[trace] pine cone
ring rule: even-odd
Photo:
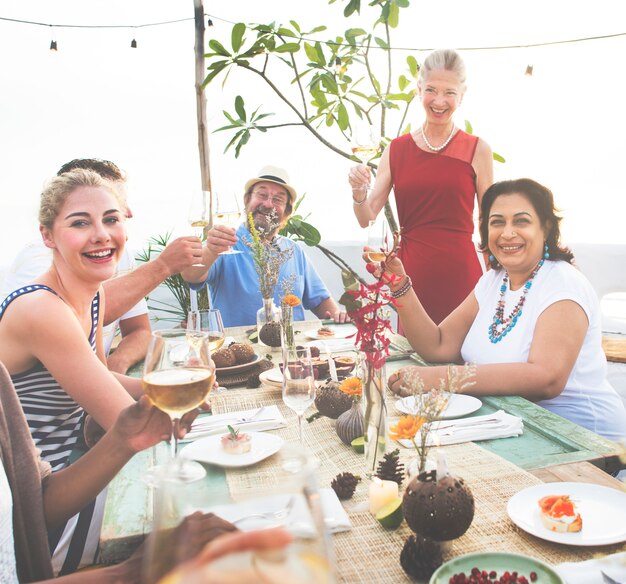
[[[256,373],[251,374],[247,379],[246,388],[251,389],[260,387],[261,383],[260,378],[260,374],[267,370],[273,368],[272,362],[267,359],[261,359],[255,367]]]
[[[419,535],[410,536],[406,541],[400,555],[400,563],[405,572],[414,580],[428,580],[436,569],[441,565],[443,560],[440,544],[428,538],[425,538]]]
[[[279,322],[273,321],[275,322],[269,322],[263,325],[259,333],[259,340],[263,343],[271,347],[281,347],[281,326]]]
[[[376,476],[382,480],[387,480],[394,481],[401,486],[404,478],[405,473],[404,464],[399,461],[399,449],[385,454],[383,460],[379,462],[377,470]]]
[[[361,477],[351,474],[353,473],[345,472],[337,475],[331,483],[331,486],[337,495],[339,499],[344,500],[352,497],[356,488],[357,484],[361,481]]]

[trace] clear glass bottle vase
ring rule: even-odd
[[[371,354],[361,352],[359,362],[359,375],[362,381],[363,392],[361,401],[363,409],[364,421],[365,473],[369,478],[376,473],[378,464],[385,454],[387,442],[387,415],[385,378],[385,363],[376,363]]]
[[[272,298],[264,298],[262,307],[257,312],[256,318],[257,320],[257,327],[258,341],[261,346],[268,346],[274,348],[281,347],[281,313],[274,303]]]

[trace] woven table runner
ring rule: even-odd
[[[468,553],[490,551],[512,552],[529,555],[553,565],[566,561],[578,561],[588,559],[599,553],[612,553],[626,548],[621,545],[594,548],[570,547],[541,540],[517,528],[508,517],[506,507],[508,500],[518,491],[541,482],[538,478],[472,442],[443,447],[451,475],[463,477],[471,489],[475,500],[475,517],[468,531],[445,548],[444,560]],[[352,499],[343,502],[352,524],[352,531],[333,535],[339,582],[355,583],[389,583],[410,582],[399,563],[400,552],[405,541],[412,532],[405,523],[395,531],[384,529],[369,512],[364,510],[368,497],[368,484],[364,479],[359,485]],[[303,425],[304,441],[319,461],[317,476],[319,487],[329,487],[332,480],[338,473],[347,471],[363,476],[363,457],[341,442],[330,419],[320,418]],[[297,416],[281,401],[281,389],[265,387],[258,389],[242,389],[214,395],[214,408],[216,413],[250,409],[276,403],[288,422],[288,427],[274,431],[286,441],[298,443]],[[276,461],[271,457],[251,468],[227,471],[227,480],[232,494],[251,485],[256,489],[271,482],[269,478],[274,473]],[[406,467],[415,455],[408,449],[400,448],[400,458]],[[391,441],[387,451],[396,447]]]

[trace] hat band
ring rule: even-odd
[[[279,177],[272,175],[264,175],[259,177],[259,179],[264,179],[269,180],[283,184],[287,184],[285,180],[284,180]]]

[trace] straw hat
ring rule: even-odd
[[[256,183],[264,181],[272,182],[285,188],[290,197],[290,203],[293,205],[297,197],[296,190],[289,184],[289,175],[284,169],[274,166],[269,165],[262,168],[259,172],[256,177],[250,179],[246,182],[244,190],[246,193]]]

